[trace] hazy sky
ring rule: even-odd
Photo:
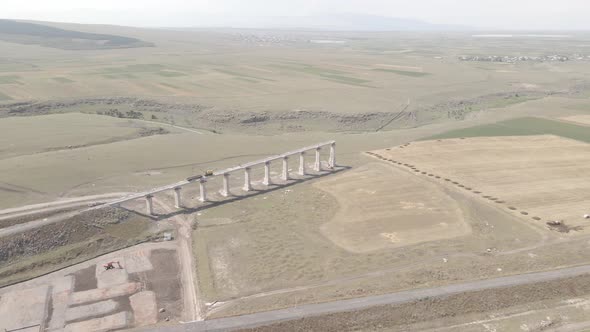
[[[348,13],[367,14],[424,20],[433,23],[469,25],[475,27],[485,27],[515,29],[590,29],[590,0],[66,0],[65,0],[0,0],[0,17],[70,22],[115,24],[145,26],[176,26],[235,25],[246,19],[254,21],[261,17],[322,15],[336,13]]]

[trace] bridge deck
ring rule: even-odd
[[[316,148],[334,144],[336,141],[330,141],[312,145],[306,147],[291,151],[278,155],[271,156],[266,158],[222,170],[216,171],[210,176],[204,176],[201,178],[205,179],[229,173],[259,165],[303,152],[316,149]],[[135,194],[111,201],[99,206],[92,208],[93,209],[97,209],[106,206],[110,206],[120,204],[122,203],[158,193],[187,185],[196,181],[183,180],[176,183],[155,188],[148,191]]]

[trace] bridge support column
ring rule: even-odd
[[[314,170],[317,172],[321,171],[321,164],[320,155],[321,147],[316,147],[315,152],[315,157]]]
[[[207,200],[207,196],[206,185],[205,185],[207,181],[203,178],[202,177],[199,181],[200,191],[200,196],[199,201],[202,202],[206,202]]]
[[[264,173],[265,171],[263,182],[264,185],[268,186],[271,184],[270,173],[270,161],[266,161],[264,164]]]
[[[284,156],[282,160],[282,180],[287,181],[289,180],[289,176],[288,161],[288,156]]]
[[[244,171],[244,185],[243,190],[246,191],[250,191],[252,190],[250,176],[251,169],[249,168],[245,168]]]
[[[182,208],[181,193],[181,187],[176,187],[174,188],[175,206],[177,208]]]
[[[299,157],[299,172],[298,172],[300,176],[304,176],[306,175],[305,164],[305,152],[300,152]]]
[[[330,151],[329,162],[329,166],[330,168],[334,168],[336,165],[336,160],[335,156],[336,150],[335,152],[336,144],[335,142],[330,144]]]
[[[154,214],[153,211],[153,195],[150,194],[145,196],[146,206],[146,211],[147,215],[151,215],[150,216]]]
[[[222,196],[227,197],[229,196],[229,173],[225,173],[221,176],[223,176],[223,186],[221,191],[220,192]]]

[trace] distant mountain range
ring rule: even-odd
[[[291,17],[207,17],[199,18],[199,24],[193,27],[218,27],[241,28],[280,29],[306,29],[321,30],[344,31],[435,31],[458,30],[473,30],[473,28],[457,25],[446,25],[434,24],[418,20],[370,15],[342,14],[344,15],[326,15]]]

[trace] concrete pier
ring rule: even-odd
[[[223,186],[221,191],[220,192],[222,196],[227,197],[229,196],[229,173],[224,173],[223,175],[222,173],[223,181]]]
[[[322,148],[330,148],[329,153],[329,159],[324,162],[328,165],[326,171],[336,168],[336,158],[335,141],[327,141],[276,155],[217,171],[209,171],[202,175],[194,175],[175,183],[155,188],[145,192],[137,193],[118,199],[109,202],[93,209],[97,209],[108,206],[118,206],[122,203],[134,200],[145,199],[147,213],[153,216],[153,204],[152,199],[154,194],[174,190],[174,198],[176,208],[182,208],[182,188],[198,181],[200,188],[199,202],[208,202],[206,183],[211,178],[222,176],[223,183],[220,193],[223,197],[227,197],[231,196],[229,178],[230,174],[236,172],[244,170],[244,183],[243,190],[247,192],[253,190],[251,180],[251,171],[254,167],[258,167],[264,164],[264,178],[262,183],[267,186],[272,185],[271,174],[271,163],[281,160],[282,164],[282,171],[279,177],[283,180],[278,184],[283,184],[291,179],[291,175],[289,169],[289,159],[291,156],[294,160],[299,154],[299,167],[298,172],[300,176],[305,176],[308,171],[305,158],[307,152],[315,151],[315,160],[313,166],[314,172],[322,172],[321,153]]]
[[[284,156],[282,160],[282,177],[281,175],[282,180],[287,181],[289,180],[289,176],[288,161],[288,156]]]
[[[246,191],[251,191],[252,189],[250,175],[251,169],[247,167],[247,168],[244,169],[244,185],[243,190]]]
[[[172,189],[174,190],[175,203],[175,207],[178,208],[182,208],[181,193],[181,187],[176,187]]]
[[[146,211],[147,215],[151,215],[150,216],[154,214],[153,211],[153,195],[149,194],[145,196],[146,206]]]
[[[336,150],[335,152],[336,144],[335,142],[332,142],[330,145],[329,165],[330,168],[332,168],[336,167],[336,161],[335,156]]]
[[[306,175],[305,164],[305,152],[300,152],[299,155],[299,172],[298,172],[300,176],[304,176]]]
[[[317,172],[321,171],[321,164],[320,155],[321,147],[316,147],[315,152],[315,157],[314,170]]]
[[[199,181],[200,189],[200,196],[199,201],[202,202],[206,202],[207,200],[207,196],[206,185],[205,185],[207,181],[203,178],[202,177]]]
[[[265,171],[264,177],[263,184],[267,186],[271,184],[270,171],[270,161],[266,161],[265,163],[264,161],[264,173]]]

